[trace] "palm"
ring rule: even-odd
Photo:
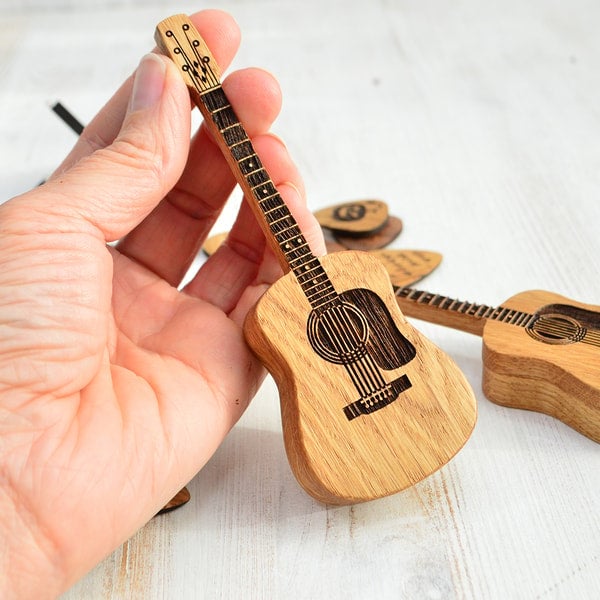
[[[200,129],[189,148],[188,93],[173,65],[166,62],[161,94],[147,107],[128,111],[133,82],[127,81],[92,122],[48,184],[0,206],[0,535],[8,539],[9,565],[18,588],[37,590],[52,579],[57,591],[65,588],[158,511],[205,464],[255,393],[265,372],[244,343],[242,327],[246,313],[281,272],[247,206],[243,203],[226,245],[211,257],[181,293],[176,289],[234,186],[230,168],[204,129]],[[267,132],[280,107],[279,90],[270,75],[254,70],[233,73],[223,84],[260,157],[317,254],[324,250],[320,230],[303,203],[300,177],[284,146]],[[226,65],[235,51],[237,31],[222,13],[210,12],[200,15],[220,64]],[[149,88],[157,83],[156,60],[147,60],[144,80]],[[118,248],[107,247],[106,242],[119,239]]]
[[[11,254],[14,262],[35,264],[43,257],[45,277],[39,278],[35,268],[23,269],[18,285],[31,300],[21,307],[23,322],[31,312],[37,312],[40,323],[61,323],[61,335],[58,343],[45,343],[56,334],[52,329],[31,329],[4,341],[1,358],[19,367],[20,378],[28,383],[14,403],[13,421],[4,419],[5,441],[5,447],[17,451],[26,438],[33,451],[9,475],[13,494],[45,531],[48,539],[61,550],[82,536],[93,542],[85,547],[92,554],[98,548],[113,547],[145,521],[202,467],[248,402],[262,378],[262,369],[244,344],[240,320],[246,309],[241,306],[233,308],[233,319],[213,304],[180,292],[154,274],[114,250],[108,249],[96,238],[74,233],[66,243],[47,239],[33,231],[19,241],[29,250]],[[74,280],[63,276],[74,267],[68,256],[85,266]],[[35,349],[20,365],[21,338]],[[252,302],[253,287],[248,286],[238,303]],[[5,258],[4,285],[12,263]],[[57,365],[42,372],[34,367],[40,364]],[[60,302],[46,303],[49,294]],[[18,426],[24,418],[29,427]]]

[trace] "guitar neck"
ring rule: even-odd
[[[395,293],[398,304],[403,312],[408,316],[449,327],[462,331],[482,336],[485,322],[489,320],[501,321],[516,326],[527,327],[535,319],[535,315],[503,307],[491,307],[486,305],[467,302],[428,292],[414,289],[409,287],[396,287]]]
[[[185,15],[176,15],[160,22],[156,28],[155,39],[160,50],[171,58],[181,70],[193,101],[202,113],[206,124],[220,148],[257,219],[284,272],[293,271],[312,307],[316,308],[332,300],[337,295],[319,261],[312,253],[305,238],[256,153],[250,139],[232,107],[221,85],[219,67],[206,44]]]

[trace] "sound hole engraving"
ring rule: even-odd
[[[309,337],[312,347],[319,356],[332,363],[339,364],[345,364],[349,362],[354,362],[364,357],[367,351],[366,344],[369,334],[368,324],[365,318],[357,308],[346,302],[339,302],[329,306],[319,314],[315,313],[315,317],[309,320]]]
[[[348,221],[356,221],[364,218],[366,213],[366,209],[364,205],[348,203],[336,208],[333,213],[333,217],[338,220],[343,222]]]
[[[575,343],[583,340],[586,334],[586,328],[581,326],[574,318],[565,315],[555,314],[541,314],[526,331],[532,337],[537,340],[545,343],[559,345]]]
[[[412,360],[416,354],[415,348],[397,329],[385,304],[377,294],[368,289],[352,289],[341,293],[324,307],[310,312],[307,327],[308,339],[314,351],[328,362],[344,366],[359,395],[358,399],[344,407],[344,413],[349,420],[378,410],[396,400],[401,393],[412,386],[408,376],[404,375],[388,382],[381,371],[399,368]]]

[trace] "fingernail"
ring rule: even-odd
[[[129,109],[135,111],[149,108],[158,103],[163,91],[165,79],[166,66],[163,60],[155,54],[149,53],[142,58],[136,71]]]

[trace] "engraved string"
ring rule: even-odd
[[[365,395],[369,396],[380,391],[386,387],[386,383],[374,362],[367,352],[366,355],[350,363],[342,362],[351,376],[361,396]],[[349,320],[345,310],[339,311],[334,309],[325,311],[323,315],[325,324],[329,330],[331,339],[337,347],[338,352],[350,351],[355,348],[353,341],[346,337],[348,332],[355,328]],[[346,322],[342,323],[339,319],[340,313],[345,318]],[[337,342],[341,341],[347,348],[341,347]],[[335,335],[337,329],[340,335]],[[332,319],[337,322],[332,323]],[[363,384],[359,387],[358,383]]]

